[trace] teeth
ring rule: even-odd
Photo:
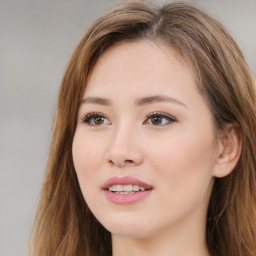
[[[124,191],[120,192],[119,191],[114,193],[119,194],[129,194],[136,193],[134,191],[128,192],[126,191],[125,193]]]
[[[128,192],[129,190],[129,192],[133,191],[133,185],[124,185],[123,188],[123,190]]]
[[[109,191],[116,192],[120,194],[128,194],[128,192],[130,193],[134,193],[140,190],[143,191],[145,191],[145,188],[141,186],[129,184],[130,185],[113,185],[109,187],[108,188]]]

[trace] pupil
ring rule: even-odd
[[[102,117],[95,117],[94,121],[95,123],[95,124],[99,125],[103,123],[104,121]]]
[[[152,123],[158,125],[162,123],[162,117],[156,116],[152,118]]]

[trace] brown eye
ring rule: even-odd
[[[154,125],[161,125],[162,121],[162,117],[158,116],[155,116],[151,118],[151,123]]]
[[[93,120],[92,118],[92,122],[96,125],[102,125],[104,122],[104,118],[100,116],[97,117],[96,116]]]
[[[152,113],[148,115],[147,114],[147,118],[144,122],[144,124],[149,124],[155,126],[164,126],[170,124],[174,122],[176,122],[175,118],[165,113]]]
[[[83,119],[82,118],[82,122],[90,126],[102,126],[111,124],[112,123],[108,120],[109,119],[102,114],[100,113],[90,113],[86,115],[85,115]]]

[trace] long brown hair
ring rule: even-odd
[[[86,85],[87,78],[99,56],[108,48],[119,42],[124,42],[132,40],[146,40],[159,41],[176,48],[192,67],[199,89],[209,104],[214,118],[216,129],[221,129],[225,123],[238,123],[242,133],[242,150],[240,159],[234,171],[225,178],[216,179],[213,189],[208,211],[206,236],[208,249],[212,256],[256,256],[256,250],[256,113],[256,97],[254,81],[244,57],[236,43],[220,23],[199,9],[188,4],[182,3],[170,3],[160,7],[145,1],[131,1],[116,6],[97,20],[82,39],[73,54],[63,78],[59,94],[57,110],[47,169],[30,244],[30,254],[34,256],[45,255],[63,256],[72,255],[86,255],[90,256],[111,255],[111,235],[96,219],[89,210],[80,190],[73,163],[71,149],[77,121],[77,115],[82,95]]]

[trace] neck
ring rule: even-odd
[[[127,238],[123,237],[113,237],[113,256],[120,256],[118,255],[127,256],[131,255],[136,256],[154,256],[158,255],[165,256],[210,256],[207,248],[205,243],[200,244],[191,237],[191,240],[187,239],[184,239],[184,242],[180,241],[177,244],[177,237],[173,242],[170,238],[168,239],[162,239],[162,237],[151,237],[136,239]]]
[[[200,226],[190,223],[190,225],[186,225],[182,229],[179,225],[179,228],[171,227],[170,229],[160,230],[152,236],[146,236],[142,238],[126,237],[112,234],[112,242],[113,256],[131,256],[129,255],[138,256],[154,256],[158,255],[165,256],[210,256],[206,245],[205,232],[205,225]]]

